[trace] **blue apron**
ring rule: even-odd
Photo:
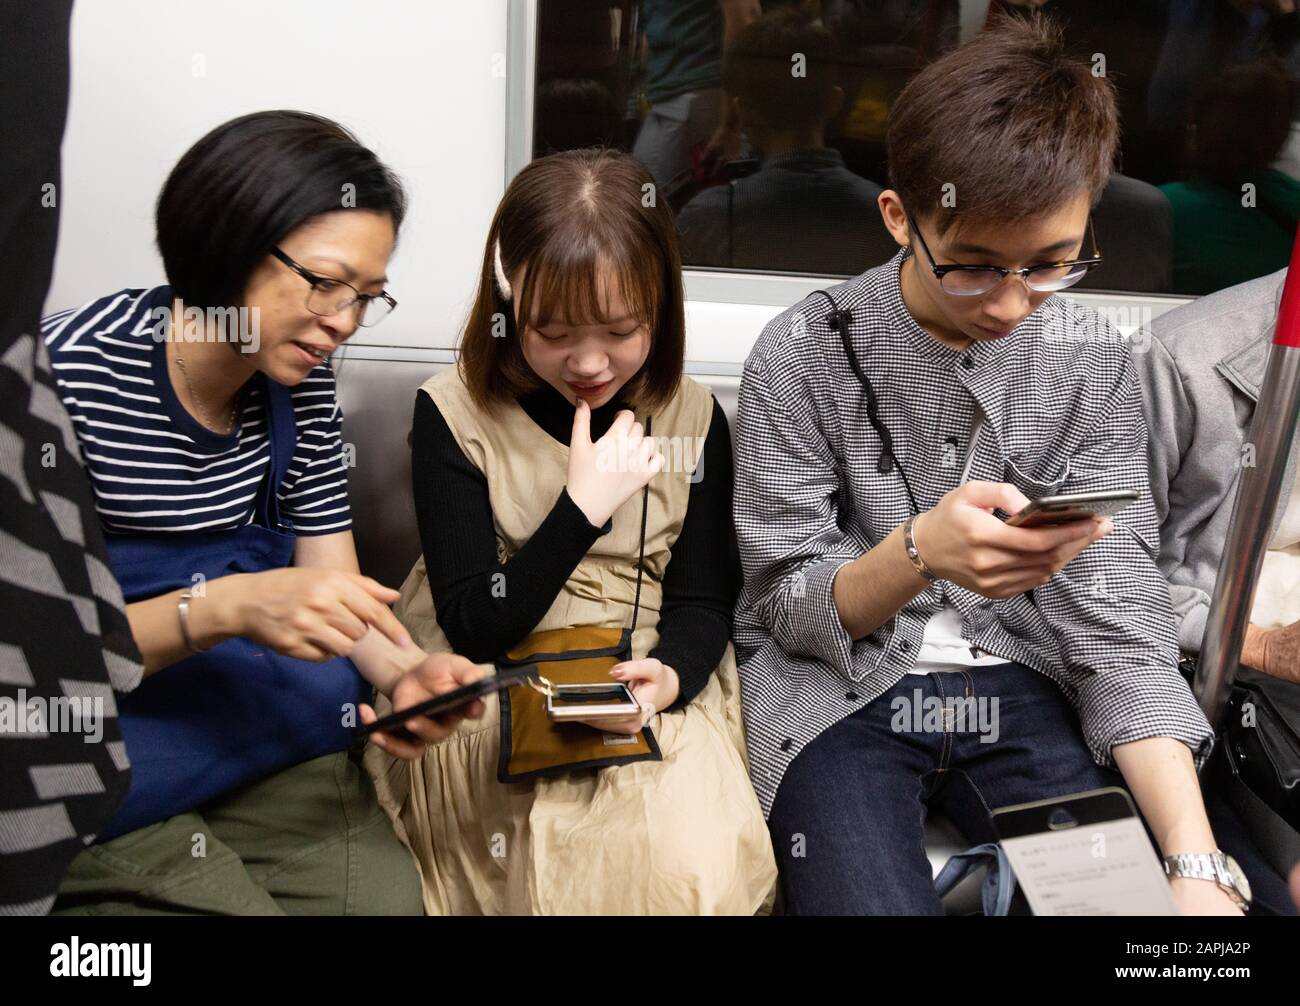
[[[351,747],[358,703],[370,701],[374,692],[349,659],[336,658],[320,663],[282,656],[247,638],[232,638],[146,677],[135,691],[118,697],[120,724],[132,772],[127,800],[97,838],[101,842],[175,815],[290,766]],[[256,523],[233,531],[105,535],[112,569],[129,603],[240,573],[254,573],[291,566],[295,537],[282,531],[277,494],[293,456],[296,440],[294,412],[288,388],[263,378],[271,456],[268,475],[259,492]]]

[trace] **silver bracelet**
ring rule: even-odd
[[[193,597],[192,590],[183,590],[180,595],[178,601],[178,612],[180,629],[184,645],[193,653],[199,653],[206,652],[206,648],[201,650],[195,644],[189,630],[189,606]]]
[[[918,515],[912,515],[906,522],[903,527],[904,544],[906,553],[915,571],[929,582],[934,582],[937,578],[931,569],[926,565],[919,552],[914,541],[913,528]]]

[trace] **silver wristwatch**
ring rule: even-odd
[[[1166,875],[1170,877],[1179,877],[1211,881],[1217,884],[1243,912],[1248,911],[1251,901],[1250,884],[1234,858],[1217,849],[1214,853],[1181,854],[1165,857],[1163,863]]]

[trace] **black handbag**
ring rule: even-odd
[[[1300,723],[1294,713],[1289,714],[1270,698],[1267,687],[1256,680],[1237,680],[1232,687],[1223,731],[1216,740],[1216,747],[1203,772],[1205,782],[1215,787],[1239,815],[1260,851],[1273,869],[1285,878],[1300,859]],[[1198,658],[1183,654],[1178,667],[1191,684],[1195,676]]]
[[[1229,699],[1229,715],[1211,767],[1227,800],[1239,814],[1268,863],[1284,878],[1300,858],[1300,734],[1295,723],[1288,719],[1259,684],[1252,682],[1236,682]]]

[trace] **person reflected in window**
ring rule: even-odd
[[[720,77],[722,52],[743,27],[762,13],[758,0],[641,0],[646,71],[643,102],[647,109],[631,153],[649,169],[656,184],[664,188],[688,184],[693,175],[704,170],[705,163],[731,160],[739,156],[742,146],[741,131],[732,111],[724,101]]]
[[[677,219],[687,264],[797,272],[852,274],[890,258],[896,247],[881,222],[875,205],[882,188],[848,170],[840,153],[825,144],[825,125],[839,113],[845,95],[837,81],[839,65],[836,41],[827,29],[801,10],[777,10],[746,26],[726,52],[723,67],[724,87],[745,132],[763,163],[755,174],[704,190],[687,203]]]
[[[559,151],[587,147],[616,145],[620,127],[619,111],[609,90],[603,83],[589,78],[552,78],[539,86],[536,100],[534,153],[536,157]]]
[[[1206,294],[1259,277],[1286,265],[1300,213],[1300,181],[1270,167],[1282,151],[1290,131],[1293,89],[1281,65],[1270,59],[1229,69],[1209,80],[1194,105],[1187,143],[1188,180],[1160,186],[1174,213],[1173,266],[1174,290],[1179,293]]]
[[[1219,80],[1226,68],[1273,55],[1295,69],[1300,21],[1296,16],[1296,0],[1170,0],[1165,7],[1165,26],[1145,97],[1145,122],[1154,142],[1164,141],[1169,148],[1169,169],[1175,168],[1183,132],[1191,120],[1197,91],[1204,82]]]

